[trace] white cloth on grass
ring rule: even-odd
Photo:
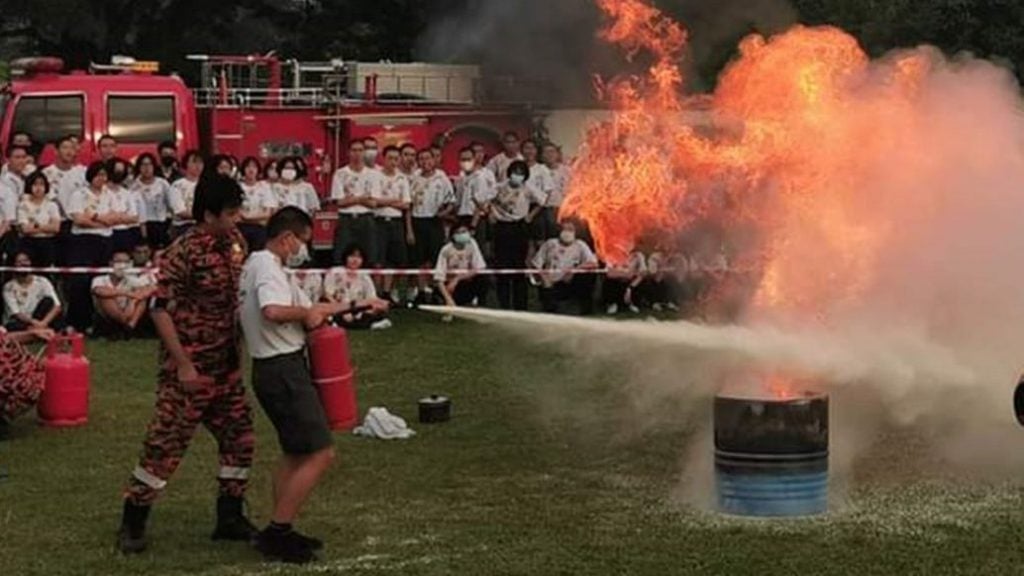
[[[386,408],[374,407],[369,409],[362,425],[357,427],[353,431],[353,435],[386,440],[402,440],[411,438],[416,434],[401,417],[391,414]]]

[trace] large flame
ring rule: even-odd
[[[588,128],[562,214],[586,220],[604,260],[622,262],[641,237],[652,232],[677,234],[698,222],[714,222],[730,240],[734,271],[749,284],[749,302],[755,310],[822,318],[836,306],[860,297],[872,282],[879,252],[901,223],[885,216],[863,188],[878,163],[912,143],[915,115],[904,113],[915,105],[931,64],[927,51],[915,52],[874,65],[855,40],[837,28],[796,27],[771,39],[755,34],[742,41],[737,59],[727,69],[710,99],[697,100],[684,95],[682,68],[687,36],[684,29],[643,0],[596,0],[610,22],[601,37],[622,46],[631,57],[647,53],[654,61],[646,75],[598,83],[599,92],[614,112],[610,120]],[[909,154],[908,177],[925,167],[930,159]],[[828,261],[828,270],[810,267]],[[927,202],[918,202],[917,209],[928,210]]]

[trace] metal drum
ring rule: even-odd
[[[714,404],[715,468],[718,508],[723,513],[744,516],[767,517],[788,517],[824,514],[828,506],[829,403],[827,395],[808,393],[797,397],[782,399],[717,397]]]

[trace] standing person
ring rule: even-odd
[[[412,206],[408,213],[409,218],[407,234],[412,256],[410,263],[424,271],[417,279],[417,287],[410,290],[408,301],[413,302],[420,301],[419,295],[423,294],[423,301],[429,301],[433,291],[429,283],[429,271],[433,266],[443,245],[445,237],[444,223],[454,212],[456,199],[451,180],[438,169],[432,151],[424,149],[419,154],[419,171],[412,181]]]
[[[165,141],[158,144],[157,153],[159,157],[159,166],[158,175],[169,183],[172,184],[183,176],[179,166],[179,160],[177,146],[174,141]]]
[[[221,154],[212,157],[206,167],[212,170],[216,174],[234,178],[237,174],[237,169],[234,161],[232,157],[228,155]]]
[[[488,288],[487,277],[480,275],[487,265],[478,245],[473,239],[468,228],[460,223],[453,230],[451,241],[442,248],[438,256],[434,272],[434,279],[446,305],[451,307],[473,305],[479,305],[485,302]]]
[[[77,267],[101,267],[108,263],[112,248],[113,226],[119,223],[119,216],[114,212],[112,195],[107,188],[108,176],[106,164],[97,160],[88,167],[86,174],[88,186],[75,192],[69,201],[68,214],[73,223],[69,244],[68,266]],[[93,311],[90,289],[91,279],[89,275],[77,274],[67,278],[66,286],[69,308],[69,322],[78,331],[84,333],[91,327]]]
[[[381,170],[378,165],[379,151],[379,145],[377,140],[372,137],[363,138],[364,152],[364,158],[366,167],[372,170]]]
[[[527,185],[529,177],[529,168],[524,161],[515,161],[509,167],[506,181],[499,184],[496,196],[491,205],[490,217],[494,227],[494,241],[495,265],[501,269],[521,269],[526,265],[529,253],[529,223],[537,210],[536,206],[543,203],[543,198],[532,197],[532,191]],[[504,309],[526,311],[528,303],[527,283],[526,276],[502,274],[496,278],[496,290],[500,306]]]
[[[561,151],[555,144],[548,142],[542,146],[542,159],[550,174],[552,187],[542,210],[537,220],[541,233],[540,240],[544,241],[558,236],[560,232],[560,227],[558,223],[558,213],[564,200],[569,181],[569,168],[563,163]]]
[[[278,172],[281,179],[275,187],[278,204],[282,207],[295,206],[311,216],[320,210],[321,206],[319,196],[313,186],[306,180],[307,174],[305,164],[299,157],[292,156],[281,160],[278,164]]]
[[[372,214],[382,193],[381,172],[368,168],[365,164],[365,148],[362,141],[356,140],[351,143],[349,151],[349,164],[337,170],[333,176],[331,198],[337,203],[339,215],[334,247],[334,263],[338,265],[344,263],[343,250],[353,242],[365,247],[369,262],[376,263],[376,239],[375,222]]]
[[[384,149],[384,165],[382,171],[381,195],[375,210],[375,226],[377,233],[378,260],[374,264],[395,269],[402,269],[407,265],[408,253],[406,244],[408,228],[406,216],[411,204],[410,180],[398,170],[401,159],[400,150],[393,145]],[[391,293],[395,283],[395,275],[384,275],[380,282],[382,297],[395,303],[399,300],[398,295]]]
[[[443,162],[443,149],[441,145],[436,143],[431,145],[429,149],[434,158],[435,164],[440,170],[444,171]]]
[[[499,183],[504,182],[507,178],[509,167],[515,162],[524,160],[521,150],[521,142],[517,133],[513,131],[508,131],[502,136],[503,151],[491,158],[486,167],[491,171]]]
[[[369,307],[371,310],[342,314],[336,319],[340,325],[348,329],[363,329],[380,330],[392,328],[392,323],[387,317],[388,301],[379,298],[371,275],[363,269],[365,260],[361,248],[356,245],[350,245],[343,250],[344,266],[331,269],[324,277],[323,291],[325,301],[334,304],[341,304],[345,309]]]
[[[245,238],[251,252],[256,252],[262,250],[266,242],[266,225],[270,217],[279,205],[278,200],[271,186],[260,178],[262,170],[258,159],[250,156],[244,159],[240,167],[242,178],[240,183],[244,194],[242,210],[242,220],[239,225],[239,229]]]
[[[115,138],[109,134],[105,134],[100,137],[97,144],[99,159],[104,162],[108,162],[117,157],[118,148],[118,144]]]
[[[595,275],[587,273],[573,273],[574,270],[589,270],[598,268],[597,258],[588,245],[576,236],[577,231],[575,223],[571,221],[564,221],[559,238],[549,240],[539,249],[532,262],[533,267],[545,271],[541,274],[540,297],[543,309],[547,313],[557,313],[560,302],[568,300],[575,301],[579,307],[580,315],[590,315],[593,311],[593,294],[595,283]]]
[[[3,217],[2,232],[0,236],[0,249],[4,262],[10,262],[13,258],[18,242],[18,237],[16,223],[17,209],[25,190],[25,173],[30,158],[26,147],[15,145],[8,149],[6,171],[0,175],[0,211]]]
[[[117,157],[107,162],[107,168],[109,176],[108,185],[108,190],[111,196],[112,210],[117,216],[117,223],[113,225],[112,248],[115,252],[131,253],[135,246],[141,243],[143,239],[141,224],[142,198],[138,191],[131,189],[126,185],[129,175],[129,164],[124,160]]]
[[[135,164],[137,177],[132,184],[131,190],[141,201],[140,207],[141,217],[146,242],[152,249],[162,249],[169,243],[170,210],[169,205],[170,183],[161,176],[157,175],[158,169],[156,157],[150,153],[143,153],[137,159]]]
[[[530,175],[527,184],[534,198],[543,199],[540,204],[540,208],[531,220],[532,232],[531,254],[535,252],[538,247],[548,239],[544,217],[547,212],[545,207],[554,190],[555,185],[553,177],[548,167],[539,161],[539,146],[535,140],[526,140],[522,146],[522,153],[530,170]]]
[[[171,210],[172,222],[170,236],[172,240],[183,234],[194,225],[193,208],[196,187],[204,170],[204,161],[202,155],[197,151],[193,150],[186,153],[183,159],[186,170],[184,176],[172,184],[168,195],[168,204]]]
[[[466,147],[460,153],[460,168],[463,173],[459,183],[458,196],[458,222],[465,224],[473,231],[477,241],[488,256],[491,252],[489,242],[491,238],[488,217],[491,203],[497,194],[497,183],[492,173],[480,163],[479,156],[475,154],[472,147]]]
[[[25,190],[17,210],[17,222],[20,237],[19,250],[27,253],[34,264],[40,267],[50,267],[55,264],[57,253],[57,239],[61,226],[60,210],[56,202],[50,198],[50,184],[43,172],[37,172],[26,179]]]
[[[418,152],[415,146],[410,143],[406,143],[400,146],[401,161],[399,169],[401,173],[411,180],[419,174],[418,159]]]
[[[56,162],[52,165],[45,167],[42,171],[49,181],[51,190],[62,210],[62,214],[66,215],[66,209],[71,195],[77,190],[86,186],[85,167],[77,163],[77,147],[72,136],[66,136],[59,139],[56,144],[57,155]],[[70,229],[70,222],[66,228]]]
[[[243,501],[253,456],[254,440],[252,416],[242,380],[239,352],[238,306],[239,282],[246,251],[243,238],[236,228],[243,194],[236,180],[216,175],[198,183],[192,217],[198,224],[175,240],[161,257],[158,286],[151,305],[151,316],[162,344],[155,411],[144,442],[142,456],[126,486],[122,521],[117,543],[122,553],[138,553],[146,548],[145,525],[152,505],[175,472],[199,424],[204,425],[218,442],[220,466],[218,476],[217,522],[212,539],[250,542],[257,530],[243,513]]]
[[[10,333],[32,331],[37,334],[46,330],[61,330],[64,325],[61,302],[52,284],[47,278],[26,272],[18,272],[13,279],[6,283],[3,290],[6,318],[5,330]],[[35,265],[27,253],[19,251],[15,256],[14,265],[19,268],[31,268]]]
[[[327,318],[343,311],[344,306],[315,304],[289,280],[285,267],[298,268],[308,257],[307,246],[312,236],[312,221],[309,215],[295,207],[285,207],[276,213],[268,222],[268,239],[265,250],[253,254],[246,263],[240,282],[241,324],[252,360],[252,387],[261,406],[276,430],[282,454],[273,476],[273,512],[268,526],[256,536],[255,546],[267,559],[300,564],[315,560],[315,551],[323,547],[322,541],[302,535],[293,528],[293,523],[312,492],[335,458],[332,437],[324,410],[311,378],[306,350],[306,332],[321,327]]]

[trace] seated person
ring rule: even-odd
[[[36,356],[24,348],[23,343],[38,339],[48,339],[53,337],[53,331],[46,329],[37,330],[35,333],[29,332],[10,333],[0,327],[0,437],[3,437],[10,422],[32,409],[36,404],[43,390],[45,379],[43,364]]]
[[[291,284],[297,289],[305,293],[311,302],[316,303],[323,301],[323,274],[315,271],[301,270],[294,270],[291,274]]]
[[[91,289],[95,307],[98,315],[97,327],[108,337],[113,338],[130,336],[135,332],[146,315],[148,299],[155,293],[156,285],[151,276],[147,274],[129,274],[132,264],[131,256],[125,251],[114,253],[111,262],[111,274],[99,276],[93,279]]]
[[[483,304],[488,290],[488,280],[478,272],[486,269],[487,265],[479,247],[465,224],[458,224],[453,230],[451,241],[442,248],[439,254],[434,272],[434,278],[446,305],[451,307]]]
[[[638,294],[647,274],[647,259],[641,251],[634,249],[625,265],[609,267],[608,271],[603,284],[603,300],[609,315],[616,315],[621,305],[627,308],[636,315],[640,312]]]
[[[689,268],[689,258],[682,252],[667,253],[659,250],[652,253],[648,260],[648,266],[646,286],[647,297],[656,313],[666,309],[672,311],[678,311],[683,289],[688,280]]]
[[[560,302],[571,300],[578,302],[581,315],[590,315],[593,311],[593,293],[596,279],[593,274],[574,274],[571,270],[591,270],[599,268],[596,256],[587,244],[576,237],[576,224],[570,220],[562,223],[559,237],[545,241],[532,260],[533,267],[545,271],[540,274],[539,292],[543,310],[548,313],[557,313]]]
[[[349,308],[358,308],[369,307],[373,309],[353,313],[345,314],[335,319],[339,326],[349,329],[367,329],[380,330],[392,327],[391,321],[387,318],[388,302],[378,297],[370,273],[362,269],[364,262],[363,250],[356,245],[349,245],[342,253],[344,267],[334,268],[327,272],[323,284],[323,297],[327,302],[344,304]]]
[[[9,333],[30,332],[38,335],[50,330],[60,331],[64,326],[61,302],[51,282],[47,278],[26,272],[16,273],[13,280],[8,281],[3,290],[7,321],[5,327]],[[31,268],[33,263],[27,253],[21,252],[16,255],[14,262],[16,267]]]

